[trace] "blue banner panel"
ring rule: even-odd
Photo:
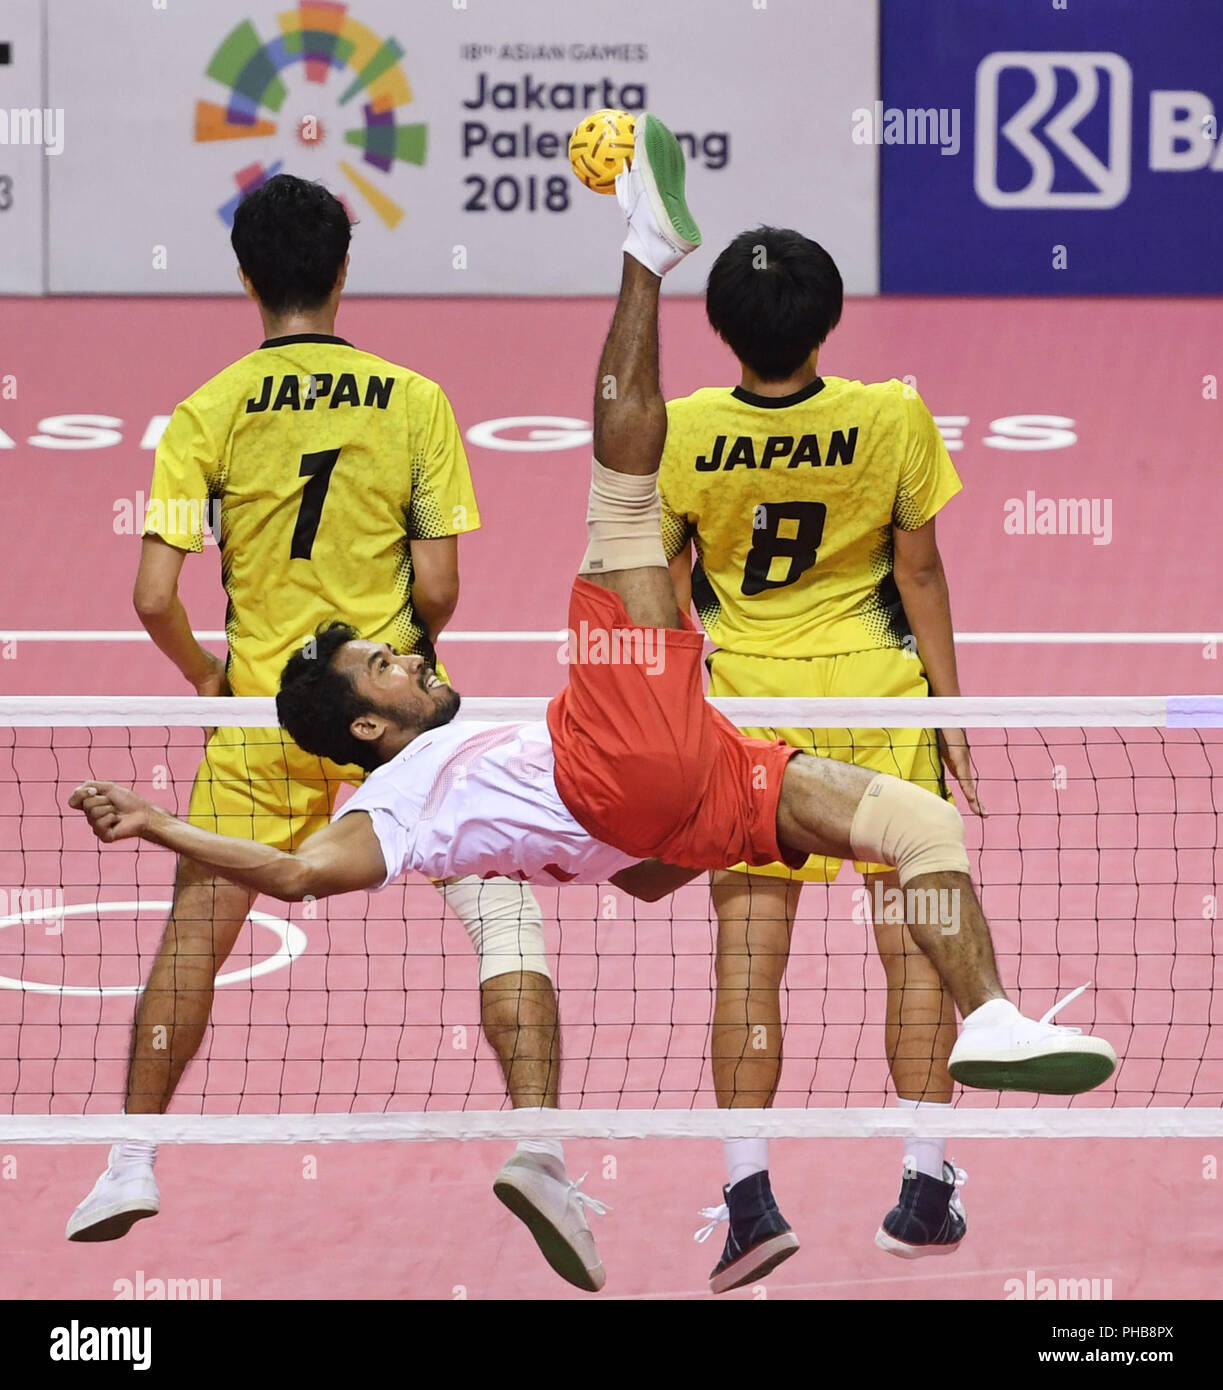
[[[881,100],[855,113],[854,140],[881,147],[882,289],[886,292],[1015,293],[1221,293],[1223,277],[1223,2],[1203,0],[882,0]]]

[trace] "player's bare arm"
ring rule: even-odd
[[[186,553],[155,535],[143,537],[139,566],[133,590],[133,604],[142,624],[158,648],[178,669],[201,697],[228,695],[224,660],[201,647],[192,632],[189,618],[178,594],[178,581]]]
[[[193,826],[115,782],[97,781],[83,784],[73,792],[68,805],[85,813],[97,838],[107,844],[135,837],[171,850],[215,870],[233,882],[282,901],[320,899],[347,892],[372,890],[382,885],[387,869],[368,813],[353,812],[312,835],[299,851],[290,853],[250,840],[218,835]],[[655,859],[640,863],[611,876],[611,884],[643,901],[658,901],[704,871],[674,866]]]
[[[688,614],[692,606],[692,548],[690,542],[675,556],[668,563],[677,606],[681,614]]]
[[[933,697],[955,697],[960,696],[948,586],[936,538],[936,522],[933,518],[918,529],[909,531],[893,526],[894,576]],[[961,788],[973,812],[983,815],[970,763],[967,737],[963,729],[939,730],[939,740],[945,762]]]
[[[459,595],[458,536],[410,540],[413,579],[412,586],[412,602],[417,619],[434,643],[453,616]]]
[[[381,884],[387,871],[368,814],[354,813],[318,831],[296,852],[289,853],[255,841],[219,835],[191,825],[116,783],[98,781],[83,784],[72,793],[69,805],[84,812],[96,836],[105,844],[136,837],[166,848],[210,868],[234,882],[283,901],[295,901],[375,888]]]
[[[893,525],[893,572],[930,686],[931,694],[937,697],[952,697],[960,695],[947,581],[936,539],[936,518],[915,530],[906,530]]]

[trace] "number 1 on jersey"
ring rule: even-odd
[[[746,596],[790,585],[815,564],[826,520],[827,505],[816,502],[791,502],[787,503],[761,503],[756,507],[753,517],[752,543],[746,561],[741,591]],[[769,576],[774,559],[788,559],[789,565],[785,575],[777,580]],[[782,523],[791,523],[787,528],[792,534],[780,535]]]
[[[309,478],[302,493],[291,545],[291,558],[310,559],[332,473],[341,452],[339,448],[304,454],[300,459],[300,476]]]

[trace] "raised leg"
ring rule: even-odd
[[[682,626],[662,548],[657,476],[668,426],[659,377],[658,311],[661,277],[700,244],[700,234],[684,201],[685,159],[675,136],[655,117],[647,113],[637,121],[632,167],[617,178],[617,198],[628,219],[621,287],[615,313],[600,361],[594,401],[594,461],[588,523],[589,547],[580,572],[587,580],[619,594],[631,621],[645,627],[677,628]]]
[[[658,320],[660,278],[626,253],[619,298],[599,364],[594,400],[595,479],[591,499],[592,522],[600,510],[634,510],[641,515],[612,523],[626,540],[638,524],[657,545],[656,563],[604,571],[594,554],[595,531],[592,524],[592,549],[583,568],[584,578],[619,595],[632,622],[648,627],[677,628],[682,625],[661,543],[660,514],[656,498],[656,480],[668,426],[659,375]]]

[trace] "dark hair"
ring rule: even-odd
[[[780,381],[794,374],[840,321],[843,304],[843,282],[834,260],[820,245],[795,231],[764,226],[739,234],[716,259],[705,290],[708,322],[744,364],[765,381]]]
[[[335,286],[349,248],[352,233],[348,215],[339,200],[320,184],[286,174],[275,175],[250,193],[237,205],[230,240],[240,266],[251,282],[263,307],[274,313],[316,309],[327,301]]]
[[[370,772],[382,762],[372,741],[358,739],[351,731],[351,723],[361,715],[373,711],[376,707],[358,694],[350,677],[334,668],[334,655],[347,643],[360,638],[356,630],[342,622],[319,626],[314,637],[290,657],[282,671],[276,705],[279,722],[298,746],[309,753],[343,764],[354,764]]]

